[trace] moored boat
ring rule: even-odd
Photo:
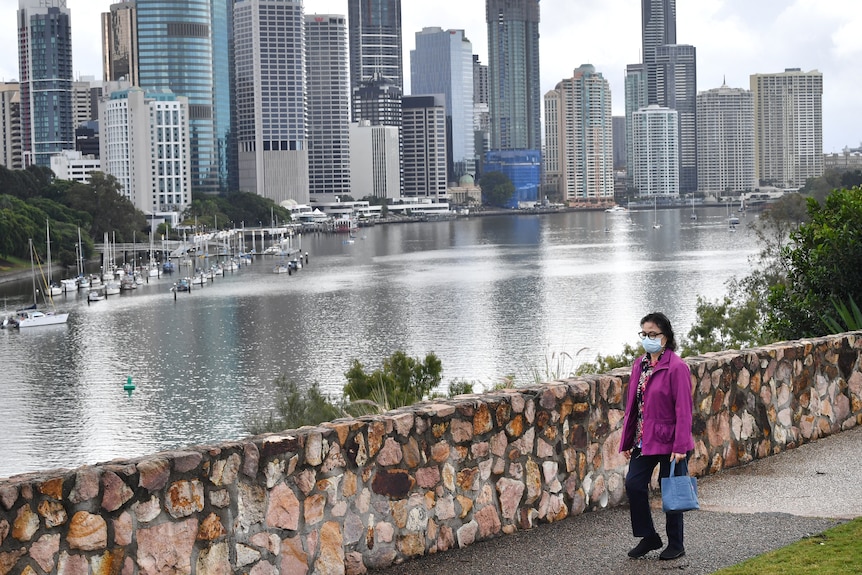
[[[14,315],[10,316],[4,323],[12,327],[23,328],[28,328],[49,325],[66,324],[69,314],[64,312],[58,312],[53,309],[53,300],[50,296],[50,292],[46,290],[44,295],[48,296],[46,302],[52,309],[43,311],[38,309],[38,305],[36,283],[36,274],[34,260],[34,249],[32,239],[30,239],[29,244],[32,276],[33,274],[33,305],[29,307],[17,310]]]
[[[18,328],[25,328],[49,325],[66,324],[69,314],[64,312],[63,313],[51,311],[44,312],[39,310],[19,310],[10,320],[11,325]]]

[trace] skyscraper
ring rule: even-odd
[[[641,197],[675,197],[679,195],[679,187],[678,116],[676,111],[653,104],[634,113],[633,118],[633,149],[634,153],[633,170],[633,184]]]
[[[369,120],[372,125],[401,125],[401,108],[400,101],[403,94],[403,67],[401,13],[401,0],[348,0],[349,53],[350,57],[350,85],[352,105],[352,121]]]
[[[648,104],[661,104],[658,100],[656,82],[656,50],[659,46],[676,44],[676,19],[675,0],[641,0],[642,8],[642,56],[647,78],[647,96]]]
[[[123,2],[111,6],[110,11],[102,14],[103,81],[110,82],[124,80],[134,87],[140,84],[138,73],[139,71],[137,29],[137,14],[135,2]]]
[[[790,68],[781,73],[751,75],[750,81],[754,102],[756,174],[760,184],[792,188],[803,186],[808,179],[821,176],[823,172],[823,133],[822,110],[823,76],[819,71],[802,72],[800,68]]]
[[[696,50],[694,46],[673,44],[655,47],[655,70],[656,104],[678,111],[679,133],[678,141],[680,156],[679,167],[680,193],[692,193],[698,189],[697,176],[697,114]]]
[[[472,46],[462,30],[445,30],[435,27],[416,32],[416,48],[410,52],[411,90],[414,95],[431,94],[443,94],[445,99],[447,151],[447,170],[449,182],[457,182],[466,174],[475,175],[475,165],[473,84],[474,78]]]
[[[405,96],[402,101],[403,197],[415,197],[438,198],[446,195],[447,185],[446,160],[446,110],[443,95]]]
[[[634,113],[648,105],[648,87],[646,65],[641,64],[629,64],[626,69],[625,84],[626,143],[627,170],[626,175],[626,188],[634,189],[634,164],[635,160],[633,145],[633,129]]]
[[[403,69],[401,15],[401,0],[348,0],[348,13],[351,90],[356,90],[363,82],[376,78],[383,78],[403,92]]]
[[[303,204],[309,201],[308,146],[305,68],[306,64],[305,26],[302,0],[237,0],[234,6],[237,129],[240,189],[266,197],[278,203],[290,200]]]
[[[229,177],[228,137],[231,133],[231,89],[234,84],[230,62],[231,0],[134,0],[112,5],[110,13],[102,14],[104,78],[109,81],[123,78],[146,90],[170,89],[174,93],[188,98],[192,137],[192,154],[191,173],[193,190],[208,193],[227,189]]]
[[[17,19],[20,86],[20,109],[22,160],[24,167],[33,164],[50,167],[50,156],[62,150],[72,150],[75,146],[72,101],[72,84],[73,78],[70,10],[66,6],[66,0],[19,0]]]
[[[138,209],[148,214],[173,215],[172,223],[179,219],[179,215],[191,202],[189,115],[188,99],[164,90],[147,92],[136,87],[124,90],[116,90],[100,101],[100,156],[104,171],[114,176],[121,185],[121,192]]]
[[[752,190],[756,187],[754,133],[754,109],[752,93],[748,90],[730,88],[723,85],[718,88],[699,93],[697,97],[698,173],[698,186],[700,191],[717,195],[730,191]]]
[[[546,108],[546,132],[545,171],[550,180],[556,182],[558,195],[564,201],[594,201],[613,197],[614,187],[613,164],[613,130],[610,87],[607,81],[592,65],[586,64],[576,69],[572,77],[561,82],[545,96]]]
[[[489,96],[491,127],[491,149],[496,150],[526,149],[541,150],[541,123],[540,116],[542,100],[540,87],[539,46],[539,29],[540,13],[538,0],[486,0],[486,19],[488,30],[489,76]]]
[[[309,188],[310,194],[350,194],[350,103],[347,52],[347,31],[346,18],[342,15],[306,15],[305,20],[307,101],[308,110]]]
[[[20,83],[0,83],[0,164],[9,169],[18,170],[23,168],[21,155],[20,90]]]
[[[483,166],[485,155],[490,149],[489,81],[488,66],[481,63],[477,55],[473,55],[474,126],[474,141],[477,172],[481,174],[484,170]]]
[[[617,170],[626,166],[627,157],[626,150],[626,116],[615,116],[612,118],[613,132],[613,147],[614,169]]]

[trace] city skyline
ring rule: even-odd
[[[805,71],[818,70],[824,76],[824,152],[837,152],[845,146],[857,147],[862,139],[862,116],[857,94],[862,92],[862,38],[855,32],[862,24],[862,4],[854,0],[834,0],[825,4],[802,0],[766,0],[753,4],[742,0],[702,3],[677,1],[677,41],[694,45],[698,51],[698,92],[726,85],[735,88],[747,88],[752,73],[780,73],[786,68],[800,68]],[[625,65],[641,61],[641,0],[628,0],[585,6],[563,0],[541,0],[541,93],[551,90],[561,78],[570,77],[574,69],[589,62],[608,79],[611,86],[614,116],[623,116]],[[405,1],[403,8],[403,47],[406,62],[410,50],[415,48],[414,33],[428,26],[464,29],[482,63],[488,64],[484,1],[461,3],[451,0],[440,0],[432,4]],[[73,65],[75,76],[102,76],[99,14],[109,10],[111,0],[66,0],[72,14]],[[0,40],[6,56],[0,59],[0,80],[19,79],[14,22],[10,22]],[[305,13],[347,14],[347,0],[305,0]],[[12,20],[18,7],[18,0],[0,0],[0,13]],[[405,70],[405,94],[409,94],[409,73]],[[617,39],[608,44],[608,36]]]

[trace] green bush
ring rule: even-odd
[[[307,425],[316,425],[320,423],[337,419],[346,415],[343,409],[321,392],[317,383],[312,384],[310,388],[302,391],[295,382],[288,380],[285,376],[281,376],[276,382],[276,399],[274,409],[267,416],[255,418],[246,424],[247,431],[254,435],[265,433],[282,431],[286,429],[294,429]]]
[[[348,410],[353,414],[364,412],[370,401],[376,405],[375,411],[391,409],[414,404],[426,398],[434,388],[440,384],[442,377],[442,365],[438,357],[433,353],[428,353],[423,361],[410,357],[400,349],[384,360],[382,367],[369,374],[358,360],[354,359],[349,370],[344,374],[348,382],[344,388],[344,395],[348,405]]]

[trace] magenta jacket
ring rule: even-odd
[[[671,350],[665,350],[659,362],[654,368],[646,387],[644,404],[642,454],[647,455],[661,455],[673,453],[686,453],[694,448],[692,433],[692,414],[693,410],[692,387],[689,366]],[[634,446],[636,427],[636,392],[641,372],[641,357],[633,365],[627,390],[626,409],[619,451],[631,450]]]

